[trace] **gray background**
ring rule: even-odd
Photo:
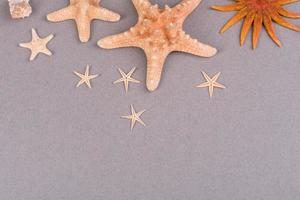
[[[219,13],[208,9],[211,5],[231,2],[218,0],[204,1],[186,21],[185,30],[194,37],[218,48],[219,52],[215,57],[207,59],[179,53],[174,53],[168,57],[160,87],[155,93],[148,93],[145,87],[145,70],[146,60],[142,50],[135,49],[102,50],[96,46],[97,40],[105,36],[125,31],[136,22],[137,16],[130,0],[103,0],[102,5],[121,14],[123,19],[117,23],[93,22],[91,41],[82,45],[78,40],[74,22],[50,23],[46,21],[45,14],[68,5],[67,0],[32,0],[34,12],[31,17],[23,20],[10,20],[6,1],[0,2],[0,54],[1,58],[0,87],[0,200],[183,200],[294,200],[300,197],[300,66],[300,34],[275,25],[277,33],[284,46],[281,50],[273,43],[263,30],[257,51],[251,51],[251,39],[250,34],[244,47],[239,46],[240,23],[221,36],[218,29],[235,13]],[[51,57],[40,55],[34,62],[28,63],[29,51],[18,47],[18,43],[30,41],[32,26],[44,37],[54,32],[55,37],[48,46],[55,54]],[[207,90],[194,87],[204,81],[201,73],[202,69],[210,75],[222,72],[219,82],[227,86],[226,90],[216,90],[213,99],[209,99]],[[143,80],[143,84],[132,84],[126,96],[122,85],[115,86],[111,83],[119,78],[118,67],[128,71],[133,66],[139,68],[134,75],[135,79]],[[92,91],[85,87],[75,88],[78,78],[73,74],[73,70],[84,71],[86,64],[91,64],[91,73],[100,73],[101,77],[94,79]],[[147,109],[142,118],[148,126],[139,125],[130,133],[130,120],[119,119],[121,115],[129,114],[130,104],[134,104],[137,110]],[[157,3],[175,5],[179,0],[152,0]],[[296,3],[288,6],[291,10],[300,12],[300,4]],[[290,20],[300,26],[300,20]]]

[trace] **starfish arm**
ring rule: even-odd
[[[248,14],[244,21],[241,31],[240,36],[240,44],[243,45],[245,41],[247,35],[253,22],[255,17],[254,13],[250,13],[252,14]]]
[[[31,52],[30,61],[32,61],[36,58],[39,53],[40,52],[32,51]]]
[[[136,69],[136,67],[134,67],[134,69],[133,67],[127,75],[129,77],[131,77],[134,72]]]
[[[245,8],[241,10],[233,17],[224,25],[220,32],[223,33],[228,29],[231,27],[243,18],[248,14],[248,12],[247,8]]]
[[[87,64],[85,72],[85,76],[89,76],[90,70],[90,66],[88,65]]]
[[[89,40],[90,36],[90,28],[91,20],[87,17],[89,16],[80,16],[75,19],[78,31],[79,38],[81,42],[87,42]]]
[[[136,114],[139,118],[144,112],[145,114],[146,110],[143,110],[139,112]]]
[[[68,6],[68,7],[61,9],[57,11],[51,13],[47,15],[47,17],[48,21],[55,22],[59,22],[71,19],[75,19],[76,8],[73,6]]]
[[[216,82],[219,77],[221,73],[220,71],[219,73],[214,76],[211,80],[213,81],[211,82]]]
[[[300,27],[297,26],[285,20],[277,14],[273,14],[271,17],[275,22],[282,26],[292,30],[300,32],[298,31],[300,31]]]
[[[176,12],[180,15],[183,15],[183,17],[187,17],[189,15],[195,10],[202,0],[182,0],[181,2],[174,7]]]
[[[218,11],[228,12],[231,11],[237,11],[244,7],[245,6],[240,4],[234,3],[236,4],[232,4],[221,6],[215,5],[217,6],[212,6],[211,8]]]
[[[127,79],[125,79],[124,84],[124,88],[126,93],[128,93],[129,87],[129,83]]]
[[[129,76],[128,81],[135,83],[139,83],[141,82],[137,80],[130,77]]]
[[[258,16],[255,16],[253,28],[253,35],[252,37],[253,49],[256,49],[258,40],[259,38],[260,32],[261,34],[263,20],[261,15],[256,15]]]
[[[216,82],[212,85],[215,87],[221,88],[223,89],[227,88],[225,86],[219,83]]]
[[[203,83],[197,86],[198,88],[202,88],[209,87],[210,83],[209,85],[209,82],[205,82],[207,83]]]
[[[119,79],[113,82],[113,84],[117,84],[125,81],[125,80],[126,79],[123,78]]]
[[[52,54],[52,52],[48,49],[46,48],[42,50],[41,53],[43,53],[49,56],[53,55]]]
[[[121,116],[121,118],[127,119],[131,119],[134,118],[130,115],[126,116]]]
[[[99,75],[100,74],[95,74],[97,75],[90,75],[89,78],[90,80],[93,79],[97,78]]]
[[[137,118],[136,121],[137,121],[144,126],[146,126],[146,124],[139,118]]]
[[[19,46],[24,48],[31,49],[32,48],[32,44],[30,43],[20,43]]]
[[[132,104],[130,105],[131,109],[132,116],[135,116],[136,113],[134,108]]]
[[[81,86],[85,81],[84,80],[80,80],[76,86],[77,88]]]
[[[279,5],[284,5],[292,3],[299,1],[300,0],[278,0],[277,3],[281,4]]]
[[[272,25],[271,17],[269,16],[264,16],[263,21],[265,27],[268,34],[275,43],[280,47],[282,46],[280,41],[276,35],[274,29]]]
[[[46,44],[53,39],[54,35],[52,34],[43,39]]]
[[[300,18],[300,13],[295,13],[288,11],[288,10],[281,7],[281,8],[278,9],[278,13],[283,16],[285,17],[294,18]]]
[[[131,122],[131,131],[132,131],[136,123],[136,119],[134,117]]]
[[[119,72],[124,79],[126,76],[126,74],[119,68],[118,67]]]
[[[147,75],[146,82],[147,88],[149,91],[153,91],[156,90],[160,82],[163,68],[167,55],[168,57],[169,52],[155,52],[150,50],[146,51],[145,52],[147,59]]]
[[[175,51],[179,51],[188,53],[199,56],[204,57],[210,57],[214,56],[217,52],[217,49],[214,48],[208,45],[201,43],[195,39],[193,39],[188,35],[184,33],[182,33],[182,35],[177,42],[175,46]]]
[[[137,42],[138,44],[138,38],[134,37],[131,31],[127,31],[125,32],[120,34],[109,36],[98,41],[98,46],[105,49],[110,49],[126,47],[138,47]]]
[[[91,90],[92,86],[91,88],[91,84],[90,80],[86,80],[85,82],[89,89],[90,88]]]
[[[208,83],[212,82],[212,80],[203,70],[202,73],[204,77]]]
[[[115,22],[120,20],[120,15],[114,12],[104,8],[92,6],[91,5],[89,15],[91,19],[99,19],[99,20]]]
[[[214,90],[214,89],[213,85],[209,85],[209,94],[210,98],[212,98]]]
[[[75,76],[76,75],[82,79],[84,79],[85,76],[84,75],[79,73],[75,71],[74,72]]]
[[[151,4],[149,0],[132,0],[132,2],[137,11],[139,16],[142,16],[143,15],[142,11],[145,10],[149,9],[151,6]]]
[[[32,29],[32,40],[38,39],[39,37],[35,29],[33,27]]]

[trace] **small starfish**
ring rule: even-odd
[[[91,80],[99,76],[98,74],[94,75],[90,75],[90,68],[88,64],[86,68],[85,74],[81,74],[75,71],[74,72],[77,76],[81,78],[81,79],[78,83],[76,87],[78,87],[85,83],[90,89],[91,87],[91,85],[90,80]]]
[[[154,91],[158,86],[160,81],[164,63],[168,55],[172,52],[177,51],[184,52],[204,57],[210,57],[216,54],[217,50],[214,48],[201,43],[194,39],[193,39],[182,30],[183,22],[187,17],[199,4],[202,0],[183,0],[177,5],[171,8],[166,5],[164,9],[159,8],[158,5],[151,5],[150,0],[132,0],[133,3],[137,10],[139,17],[137,24],[128,31],[117,35],[110,36],[98,41],[98,46],[108,49],[126,47],[136,47],[144,49],[147,59],[147,79],[146,83],[149,91]]]
[[[115,81],[114,84],[115,84],[119,83],[124,82],[124,85],[126,93],[128,92],[129,86],[129,82],[138,83],[139,83],[141,82],[137,80],[132,78],[133,77],[131,77],[135,70],[136,70],[135,66],[134,68],[132,68],[130,72],[127,74],[119,68],[120,69],[118,69],[122,77],[122,78]]]
[[[219,77],[221,73],[220,71],[218,74],[217,74],[212,78],[211,78],[204,72],[202,72],[203,75],[207,82],[203,83],[196,87],[203,88],[207,87],[209,88],[209,92],[210,98],[212,98],[214,90],[214,87],[225,89],[226,87],[223,85],[217,82],[217,80]]]
[[[97,19],[105,21],[108,21],[115,22],[120,20],[120,15],[104,8],[100,7],[99,3],[100,3],[101,0],[70,0],[70,5],[67,7],[49,14],[47,15],[47,19],[52,22],[59,22],[72,19],[76,22],[80,40],[82,42],[86,42],[89,40],[90,36],[90,25],[92,20]]]
[[[137,122],[138,122],[143,125],[145,126],[145,123],[141,120],[140,116],[147,110],[143,110],[137,113],[136,112],[132,104],[131,107],[131,113],[133,114],[126,116],[122,116],[122,118],[129,119],[131,120],[131,129],[132,131],[134,127],[136,123]]]
[[[47,44],[49,41],[53,39],[54,35],[52,34],[50,35],[45,38],[40,38],[37,33],[35,29],[32,29],[32,38],[31,42],[27,43],[20,43],[19,46],[21,47],[30,49],[31,51],[30,61],[34,60],[40,52],[41,53],[45,54],[49,56],[51,56],[52,55],[51,51],[47,48]]]

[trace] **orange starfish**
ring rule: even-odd
[[[263,24],[268,34],[271,38],[278,46],[282,46],[280,41],[276,35],[274,29],[272,25],[272,21],[273,21],[284,27],[291,29],[291,30],[300,31],[300,27],[294,25],[282,18],[281,16],[292,18],[300,18],[300,14],[294,13],[291,12],[282,7],[284,5],[298,1],[299,0],[235,0],[235,3],[223,6],[212,6],[213,9],[226,12],[229,11],[238,11],[238,13],[227,22],[223,27],[220,32],[222,33],[224,32],[239,21],[245,18],[241,31],[240,38],[240,44],[243,45],[246,37],[249,31],[252,24],[253,24],[253,36],[252,41],[254,50],[257,46],[257,44],[262,27]]]
[[[210,57],[216,54],[217,50],[214,48],[199,42],[195,39],[193,39],[182,30],[183,22],[187,17],[199,4],[202,0],[183,0],[177,5],[171,8],[166,5],[164,9],[159,8],[158,5],[152,5],[149,0],[132,0],[133,3],[137,10],[139,16],[137,24],[128,31],[120,34],[108,37],[98,41],[98,45],[103,48],[112,49],[112,48],[131,47],[137,47],[143,49],[147,57],[147,87],[149,91],[154,91],[158,86],[160,81],[164,63],[167,57],[171,52],[176,51],[184,52],[204,57]]]
[[[80,42],[86,42],[89,40],[91,32],[90,27],[92,20],[96,19],[113,22],[119,21],[120,15],[114,12],[104,8],[99,5],[101,0],[69,0],[70,2],[69,6],[59,10],[51,13],[47,15],[47,19],[52,22],[59,22],[67,20],[75,20],[77,26]]]

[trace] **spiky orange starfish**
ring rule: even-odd
[[[282,18],[281,16],[292,18],[300,18],[300,14],[290,12],[281,6],[295,2],[300,0],[234,0],[237,2],[235,3],[223,6],[212,6],[213,9],[226,12],[231,11],[238,11],[238,13],[227,22],[223,27],[220,32],[222,33],[224,32],[239,21],[245,18],[243,25],[241,29],[240,40],[242,46],[249,31],[252,24],[253,24],[253,36],[252,41],[254,50],[257,46],[257,44],[262,27],[263,24],[267,32],[270,37],[277,45],[281,47],[281,43],[275,33],[274,29],[272,25],[272,21],[273,21],[284,27],[291,29],[291,30],[300,31],[300,27],[294,25]]]
[[[200,4],[201,0],[181,0],[178,4],[171,8],[166,5],[164,8],[160,8],[157,4],[153,5],[149,0],[132,0],[133,3],[137,11],[139,16],[137,24],[128,31],[123,33],[107,37],[98,41],[98,46],[108,49],[126,47],[137,47],[143,49],[147,58],[147,79],[146,84],[149,91],[154,91],[158,87],[161,77],[161,75],[166,58],[170,53],[175,51],[184,52],[204,57],[210,57],[216,54],[217,50],[212,47],[199,42],[198,40],[192,38],[182,30],[184,21],[199,4]]]

